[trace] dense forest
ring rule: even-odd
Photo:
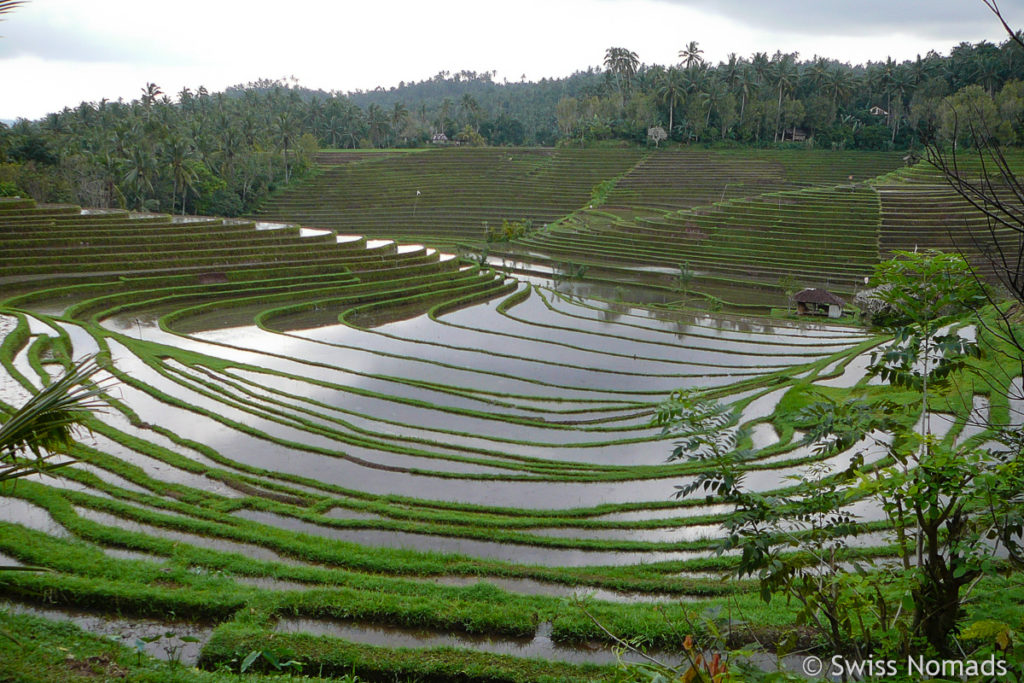
[[[903,64],[889,60],[853,66],[822,57],[801,61],[797,53],[757,53],[748,58],[733,55],[715,66],[705,61],[698,43],[691,42],[679,52],[680,62],[674,66],[644,65],[629,48],[608,47],[602,65],[561,78],[529,82],[496,82],[493,72],[443,72],[425,81],[349,94],[308,90],[292,80],[262,80],[213,93],[186,88],[172,96],[153,83],[146,84],[137,100],[83,103],[34,121],[20,120],[9,126],[0,124],[0,195],[28,194],[40,201],[67,201],[93,207],[121,207],[169,212],[237,215],[250,209],[269,192],[313,170],[313,155],[318,148],[420,147],[435,144],[498,145],[688,144],[765,146],[796,145],[843,149],[911,149],[925,137],[946,144],[968,143],[980,129],[1003,145],[1024,141],[1024,49],[1010,39],[999,45],[987,42],[959,44],[946,56],[933,52]]]

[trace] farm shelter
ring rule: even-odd
[[[801,315],[827,315],[831,318],[839,318],[842,314],[845,303],[842,299],[823,289],[815,288],[807,288],[794,295],[794,300],[797,305],[797,312]]]

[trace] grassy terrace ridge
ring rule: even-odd
[[[879,247],[883,257],[897,250],[912,251],[918,248],[936,248],[952,251],[960,250],[972,257],[972,261],[985,273],[989,266],[980,253],[976,235],[984,235],[983,244],[995,239],[1012,253],[1018,249],[1019,234],[997,223],[993,225],[994,232],[990,233],[987,218],[944,181],[939,171],[928,163],[920,163],[879,180],[875,185],[881,200],[881,219]],[[958,171],[967,182],[976,182],[983,165],[977,155],[965,154],[956,157]],[[992,178],[992,190],[1011,206],[1020,202],[996,175]],[[1024,172],[1024,153],[1010,152],[1006,160],[1015,173]]]
[[[841,186],[772,193],[750,198],[728,200],[709,207],[668,213],[660,216],[624,219],[602,212],[582,212],[556,229],[519,241],[530,250],[585,262],[605,259],[627,264],[655,265],[670,269],[684,264],[698,275],[712,273],[750,282],[774,283],[788,275],[807,285],[822,286],[829,284],[847,290],[867,276],[878,261],[879,200],[874,190],[861,186]],[[843,240],[833,239],[837,224],[842,225]]]
[[[626,171],[641,158],[641,152],[628,149],[599,150],[524,148],[446,148],[407,153],[360,155],[356,163],[323,165],[321,174],[267,199],[255,215],[262,219],[291,221],[338,231],[427,243],[439,247],[467,241],[482,241],[485,222],[496,228],[504,220],[532,220],[536,229],[554,221],[588,203],[595,185]],[[338,152],[322,158],[339,160],[348,153]]]
[[[792,415],[822,394],[843,399],[882,339],[856,327],[708,313],[730,283],[774,287],[782,276],[847,286],[871,270],[893,215],[913,219],[913,201],[889,202],[934,191],[921,168],[897,170],[893,155],[685,150],[451,148],[411,151],[322,151],[322,173],[275,196],[258,217],[291,225],[258,231],[255,218],[233,221],[37,205],[29,200],[0,198],[0,413],[7,413],[80,356],[94,352],[117,384],[73,451],[77,464],[0,491],[0,562],[47,567],[49,572],[0,572],[0,594],[26,608],[103,613],[131,645],[139,621],[175,618],[167,629],[198,634],[197,669],[158,662],[68,628],[0,610],[0,628],[27,636],[22,656],[0,635],[0,657],[27,678],[138,675],[139,680],[236,680],[242,660],[261,649],[314,675],[358,675],[363,680],[522,681],[620,680],[609,638],[571,600],[590,591],[589,611],[612,631],[670,653],[681,647],[676,626],[704,607],[742,612],[755,629],[738,639],[765,638],[794,627],[792,607],[761,604],[750,581],[720,581],[737,557],[713,552],[728,510],[703,496],[676,501],[671,492],[701,471],[699,462],[666,462],[673,443],[649,421],[657,405],[677,387],[700,386],[736,408],[731,424],[751,429],[742,445],[756,450],[744,477],[758,491],[785,492],[807,465],[840,465],[848,454],[828,458],[803,445]],[[517,240],[487,245],[556,266],[552,277],[516,281],[487,264],[438,252],[435,247],[482,240],[482,224],[534,217],[535,231]],[[1009,375],[981,364],[933,402],[936,410],[980,400],[999,420],[1007,416]],[[972,609],[972,617],[1021,621],[1011,606],[1024,592],[1017,576],[986,580]],[[865,534],[850,558],[891,557],[880,515],[869,510],[858,522]],[[866,388],[903,406],[905,423],[918,420],[916,393]],[[945,422],[944,440],[990,438],[960,418]],[[82,666],[49,656],[53,647],[66,647]],[[681,263],[697,274],[690,283],[675,281]],[[632,287],[651,268],[644,290]]]
[[[812,186],[827,186],[850,182],[862,182],[901,167],[903,163],[899,153],[853,153],[799,150],[783,151],[722,151],[675,149],[652,153],[623,177],[609,195],[607,204],[612,207],[637,207],[660,210],[678,210],[710,205],[729,199],[750,197],[766,193]]]

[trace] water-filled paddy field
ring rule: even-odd
[[[643,633],[655,649],[678,647],[670,624],[695,604],[720,604],[751,589],[748,583],[718,578],[736,559],[714,551],[730,508],[700,497],[678,499],[672,494],[700,474],[699,463],[667,460],[675,444],[651,423],[657,406],[680,388],[704,389],[735,410],[731,429],[745,429],[742,446],[752,448],[744,480],[752,491],[783,491],[812,467],[840,469],[860,450],[869,464],[883,455],[864,442],[826,460],[802,440],[785,410],[795,395],[863,384],[870,353],[886,340],[847,325],[683,307],[672,288],[591,281],[538,267],[520,275],[430,249],[278,225],[239,222],[198,224],[213,235],[186,256],[162,253],[126,269],[69,248],[61,272],[48,273],[28,256],[0,280],[0,409],[11,410],[81,356],[97,353],[110,384],[107,407],[88,421],[68,467],[3,488],[0,500],[0,562],[45,566],[55,571],[0,574],[4,595],[22,610],[67,615],[96,630],[142,634],[173,612],[201,642],[185,655],[205,667],[227,662],[268,634],[313,661],[385,658],[379,648],[455,648],[448,661],[583,680],[608,676],[612,661],[608,639],[569,598],[590,594],[589,610],[611,629],[628,636]],[[87,215],[123,241],[119,249],[197,229],[193,224],[113,213]],[[854,500],[850,506],[868,532],[857,543],[864,554],[887,553],[878,509]],[[38,207],[0,206],[9,234],[38,235]],[[984,439],[983,431],[951,417],[932,426],[941,437]],[[66,211],[45,219],[48,230],[72,229],[79,215]],[[90,625],[79,611],[123,619]],[[989,398],[977,395],[970,408],[985,413]],[[245,258],[226,255],[233,245],[254,251]],[[403,671],[441,676],[411,664]]]

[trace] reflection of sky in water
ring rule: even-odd
[[[356,460],[304,451],[246,434],[195,412],[163,404],[141,391],[124,387],[124,395],[143,421],[160,424],[185,437],[204,443],[238,463],[294,474],[360,491],[475,504],[541,509],[587,507],[606,503],[661,502],[687,477],[615,482],[563,482],[449,479],[406,470],[507,475],[510,470],[388,451],[388,444],[400,450],[417,449],[442,456],[459,454],[491,462],[505,454],[567,462],[590,462],[622,466],[663,464],[670,449],[634,402],[652,403],[684,384],[713,386],[815,358],[856,342],[860,337],[832,328],[729,326],[729,318],[704,315],[684,321],[693,334],[679,335],[680,319],[663,320],[631,305],[607,320],[607,303],[535,293],[502,316],[496,299],[446,314],[437,322],[423,315],[365,330],[336,325],[296,331],[307,338],[261,330],[253,325],[227,327],[184,336],[159,330],[155,313],[115,317],[103,322],[106,327],[145,340],[337,385],[339,389],[238,369],[225,371],[256,394],[245,399],[258,407],[294,414],[296,399],[282,398],[284,406],[272,406],[270,388],[322,402],[346,412],[310,407],[319,414],[304,418],[353,436],[360,434],[363,444],[347,444],[297,425],[282,424],[225,404],[239,390],[172,361],[173,380],[162,377],[116,341],[109,343],[117,363],[132,376],[186,402],[284,441],[342,453]],[[508,422],[501,415],[539,416],[554,420],[590,419],[611,429],[603,432]],[[770,414],[785,388],[754,400],[741,417],[744,423]],[[793,469],[750,473],[747,484],[759,490],[778,487]],[[778,440],[769,424],[754,428],[758,446]],[[200,377],[226,388],[226,395],[202,396]],[[68,324],[76,346],[96,347],[84,330]],[[597,445],[602,442],[638,438],[654,440]],[[188,474],[166,471],[156,478],[176,478]],[[624,422],[602,421],[602,417],[629,416]],[[349,422],[351,427],[329,423],[328,416]],[[381,396],[361,395],[346,389],[374,391]],[[488,396],[505,392],[530,398]],[[792,453],[777,457],[783,468]],[[592,409],[603,406],[615,408],[607,414]],[[580,412],[544,412],[547,407]],[[579,400],[599,399],[593,406]]]
[[[454,553],[530,565],[557,566],[618,565],[673,560],[682,560],[707,557],[715,552],[707,550],[687,551],[618,551],[584,550],[534,546],[529,545],[389,530],[340,528],[317,525],[303,520],[261,511],[242,510],[236,516],[267,525],[331,539],[370,545],[444,553]]]
[[[336,457],[301,451],[239,432],[202,415],[164,404],[138,391],[138,399],[130,402],[142,420],[161,424],[181,435],[207,444],[225,456],[240,463],[299,475],[345,487],[382,495],[395,494],[422,498],[501,506],[545,509],[571,507],[588,507],[604,503],[654,501],[664,500],[674,485],[686,483],[684,478],[601,483],[453,480],[403,472],[380,470]],[[216,408],[219,413],[271,434],[302,443],[348,451],[349,447],[295,428],[286,427],[242,413],[169,383],[140,362],[133,362],[122,346],[112,342],[118,364],[141,381],[154,384],[191,403]],[[752,473],[749,484],[754,488],[776,487],[785,472]],[[375,460],[403,458],[392,454],[366,453]]]

